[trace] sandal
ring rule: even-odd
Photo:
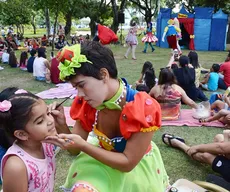
[[[199,121],[199,123],[206,123],[207,122],[206,118],[200,118]]]
[[[178,140],[183,143],[185,143],[185,140],[182,138],[177,136],[171,135],[173,134],[164,133],[162,136],[162,140],[165,144],[170,146],[174,148],[177,148],[173,146],[171,142],[172,139],[174,139]],[[168,140],[168,143],[165,142],[165,138],[169,139]]]

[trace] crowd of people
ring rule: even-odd
[[[79,192],[87,191],[114,192],[145,191],[164,192],[171,188],[166,170],[159,149],[152,140],[153,135],[161,126],[162,121],[179,120],[181,113],[181,105],[185,104],[197,110],[198,104],[194,101],[209,101],[204,90],[215,91],[219,88],[226,90],[229,85],[230,73],[230,52],[222,65],[214,63],[209,71],[199,64],[198,55],[195,51],[191,51],[188,56],[179,54],[175,51],[170,59],[168,65],[160,70],[159,78],[157,78],[153,64],[147,60],[143,65],[140,77],[136,82],[136,89],[132,89],[127,80],[119,77],[113,53],[109,48],[96,41],[81,42],[71,46],[62,47],[55,58],[51,52],[51,61],[47,59],[45,46],[48,42],[45,36],[38,47],[33,47],[28,51],[22,52],[18,63],[14,52],[10,50],[8,64],[12,67],[18,67],[23,70],[33,73],[35,80],[57,83],[64,81],[70,82],[78,91],[78,95],[71,104],[70,115],[76,122],[71,130],[67,125],[63,107],[53,103],[47,106],[43,100],[28,91],[17,88],[7,88],[0,93],[0,134],[2,138],[0,142],[0,151],[2,156],[1,167],[1,177],[3,181],[3,191],[54,191],[55,160],[54,149],[58,146],[69,151],[73,155],[77,155],[69,169],[65,184],[60,188],[64,191]],[[213,143],[193,146],[188,146],[183,138],[167,133],[162,136],[163,142],[169,146],[180,149],[195,160],[211,165],[213,170],[221,175],[226,181],[230,182],[229,174],[227,172],[230,162],[228,148],[230,132],[226,131],[221,135],[217,135]],[[220,94],[214,93],[210,99],[212,113],[211,117],[198,120],[203,124],[215,120],[221,120],[226,126],[230,125],[230,94]],[[128,54],[132,49],[132,58],[136,60],[135,49],[137,45],[135,23],[126,38],[129,47],[124,58],[128,58]],[[152,34],[152,27],[150,23],[146,32],[144,54],[149,44],[154,52],[151,42]],[[202,73],[206,73],[204,79],[200,81]],[[32,55],[28,58],[28,52]],[[3,61],[5,51],[2,56]]]

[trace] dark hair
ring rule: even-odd
[[[20,67],[23,63],[25,66],[26,62],[26,61],[28,57],[28,56],[26,51],[24,51],[21,53],[20,60]]]
[[[30,52],[30,54],[33,58],[37,52],[35,49],[32,49]]]
[[[4,128],[9,135],[13,138],[14,138],[14,132],[17,130],[24,130],[26,125],[28,122],[30,118],[31,111],[33,106],[40,98],[37,96],[31,93],[22,93],[20,94],[15,94],[10,96],[7,100],[10,101],[12,106],[11,107],[9,111],[4,112],[0,112],[0,116],[1,128]]]
[[[16,56],[14,51],[11,51],[9,54],[9,65],[14,68],[17,67],[17,63],[18,64]]]
[[[213,64],[212,67],[213,71],[217,73],[219,72],[220,66],[219,64]]]
[[[1,146],[6,149],[7,149],[13,144],[14,140],[6,131],[4,127],[3,128],[2,123],[0,123],[0,146]],[[5,101],[3,100],[8,100],[9,97],[15,94],[15,92],[19,89],[16,87],[10,87],[5,89],[1,92],[0,93],[0,102]]]
[[[230,61],[230,49],[228,52],[227,58],[225,59],[225,63],[226,62]]]
[[[184,81],[183,83],[186,85],[190,84],[190,82],[194,82],[194,80],[189,71],[189,70],[196,70],[192,68],[190,69],[189,69],[188,65],[189,61],[189,58],[187,56],[181,55],[183,56],[180,56],[179,60],[179,64],[180,64],[182,71],[181,69],[181,73],[180,76],[184,77],[182,78]]]
[[[171,69],[177,69],[178,67],[179,66],[175,63],[174,62],[171,66]]]
[[[46,53],[45,55],[46,49],[43,47],[39,47],[41,48],[38,48],[37,52],[38,50],[38,57],[41,57],[46,58]]]
[[[151,92],[150,91],[150,90],[147,85],[143,84],[140,84],[136,86],[136,90],[139,91],[143,91],[147,93]]]
[[[168,68],[165,68],[161,70],[159,76],[158,85],[163,85],[167,84],[168,85],[177,84],[176,78],[173,72]]]
[[[150,69],[147,69],[144,75],[144,81],[146,85],[149,89],[149,90],[153,89],[151,88],[154,87],[156,83],[156,82],[155,78],[156,80],[155,72],[153,68],[148,68]]]
[[[14,87],[10,87],[5,89],[1,92],[0,93],[0,102],[6,100],[11,96],[15,94],[15,92],[20,88]]]
[[[166,92],[169,87],[173,84],[177,84],[177,82],[176,78],[174,74],[171,70],[172,69],[166,68],[165,68],[160,71],[158,85],[162,85],[164,86],[163,89],[162,95],[165,95]]]
[[[68,76],[66,79],[67,81],[74,77],[78,75],[90,76],[95,78],[101,80],[102,78],[100,71],[102,68],[106,68],[108,70],[110,77],[116,79],[117,77],[117,69],[114,57],[112,51],[108,48],[104,46],[100,43],[96,41],[91,41],[89,42],[84,42],[81,47],[81,54],[85,55],[89,61],[90,61],[94,64],[92,64],[88,62],[81,63],[81,67],[79,68],[74,68],[76,74],[74,75]]]
[[[150,61],[146,61],[143,65],[141,73],[143,75],[147,70],[148,69],[153,67],[151,62]]]
[[[198,54],[194,51],[190,51],[188,55],[190,65],[191,63],[192,65],[195,69],[200,67],[198,60]]]
[[[150,28],[149,26],[150,30],[152,30],[152,23],[150,21],[147,25],[147,29],[148,28],[148,24],[150,24]]]
[[[188,67],[189,62],[189,58],[187,56],[183,55],[181,57],[180,55],[179,62],[179,63],[182,68],[187,67]]]

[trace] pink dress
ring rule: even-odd
[[[137,28],[135,26],[133,28],[132,26],[129,30],[128,35],[127,35],[125,40],[128,45],[137,45],[138,43],[137,36],[136,38]]]
[[[54,190],[54,186],[55,168],[56,170],[54,151],[54,146],[50,144],[42,143],[45,157],[45,159],[38,159],[33,157],[26,152],[15,143],[7,150],[7,151],[3,158],[2,157],[1,168],[1,177],[2,179],[2,175],[5,164],[10,155],[14,155],[19,157],[24,163],[27,169],[28,181],[28,192],[53,192]],[[4,180],[3,183],[4,185]]]

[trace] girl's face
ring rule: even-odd
[[[101,104],[106,100],[108,93],[108,89],[107,85],[104,80],[99,80],[95,78],[87,76],[82,75],[78,75],[73,78],[70,81],[73,86],[73,87],[77,88],[78,92],[78,96],[83,98],[91,107],[95,108]]]
[[[53,136],[57,134],[55,127],[54,119],[50,113],[48,113],[48,108],[44,101],[40,99],[39,99],[37,103],[32,107],[31,114],[30,112],[31,117],[27,124],[26,125],[25,130],[28,134],[28,138],[32,140],[39,141],[41,141],[45,139],[45,137],[49,136]]]

